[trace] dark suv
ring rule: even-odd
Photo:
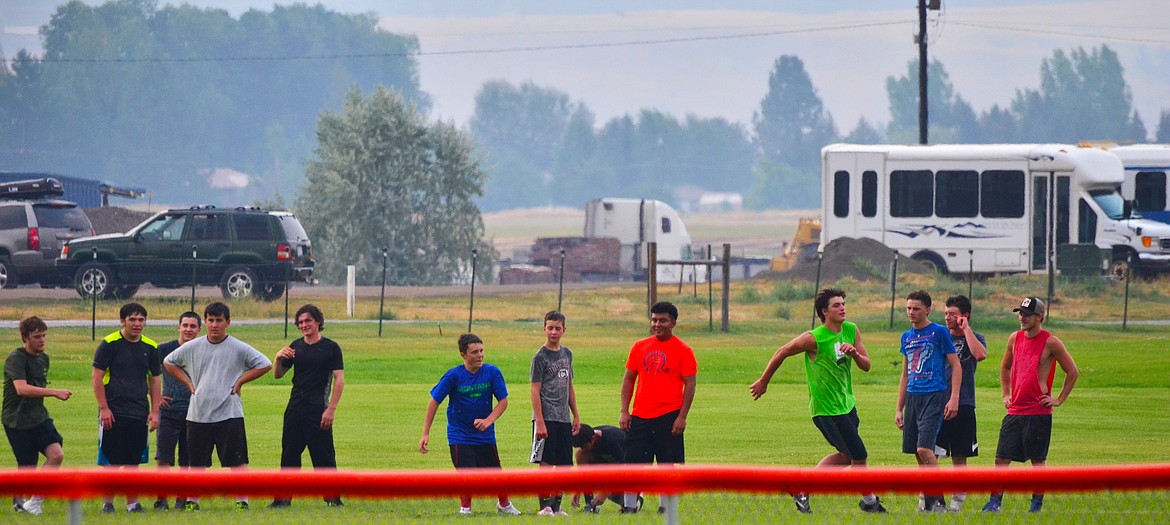
[[[83,297],[127,298],[136,293],[140,285],[148,282],[158,287],[183,287],[193,285],[219,285],[224,299],[239,299],[251,296],[268,302],[284,295],[287,280],[309,280],[314,268],[310,240],[293,213],[250,208],[218,209],[212,206],[163,211],[123,234],[110,234],[73,240],[67,243],[56,265],[62,275],[72,276],[78,293]]]
[[[0,186],[0,288],[12,288],[20,284],[39,283],[43,286],[66,285],[69,281],[61,277],[54,264],[62,249],[62,245],[70,239],[93,235],[94,231],[89,219],[76,203],[49,198],[63,195],[60,184],[53,178],[6,183]]]

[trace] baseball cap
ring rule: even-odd
[[[1012,311],[1015,312],[1019,312],[1028,315],[1044,315],[1046,311],[1046,307],[1044,302],[1038,298],[1034,297],[1027,297],[1022,300],[1019,306]]]

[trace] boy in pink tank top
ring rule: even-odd
[[[1066,401],[1080,374],[1073,359],[1059,339],[1040,327],[1046,315],[1046,304],[1038,298],[1028,296],[1013,311],[1018,313],[1021,330],[1010,335],[1000,370],[1000,379],[1004,405],[1007,411],[1001,426],[995,461],[996,467],[1007,467],[1012,461],[1023,462],[1030,461],[1035,468],[1045,466],[1050,440],[1053,408],[1060,406]],[[990,500],[981,508],[985,512],[997,512],[1001,509],[1003,492],[992,493]],[[1055,398],[1051,395],[1057,363],[1065,375],[1061,391]],[[1039,512],[1043,504],[1043,493],[1033,493],[1029,512]]]

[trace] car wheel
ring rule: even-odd
[[[257,281],[255,273],[249,268],[242,266],[230,267],[223,275],[220,284],[223,298],[228,299],[245,299],[253,296],[260,290]]]
[[[118,299],[128,299],[132,297],[136,294],[140,287],[139,285],[122,285],[114,288],[112,294],[113,298]]]
[[[74,279],[76,290],[81,297],[88,298],[96,295],[101,298],[106,299],[113,297],[116,280],[110,268],[105,263],[89,262],[81,266],[76,273]]]
[[[18,281],[15,271],[9,258],[7,257],[0,257],[0,288],[16,288]]]

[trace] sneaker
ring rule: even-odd
[[[104,503],[101,508],[100,512],[104,514],[112,514],[116,512],[116,510],[113,503]]]
[[[249,511],[249,502],[245,501],[237,501],[234,507],[236,511]]]
[[[21,496],[14,496],[12,502],[13,500],[13,510],[16,512],[24,512],[23,506],[24,500]]]
[[[622,507],[620,511],[620,513],[625,514],[633,514],[638,512],[638,509],[633,507]]]
[[[1028,511],[1030,513],[1039,513],[1042,509],[1043,503],[1043,499],[1034,497],[1031,501]],[[26,504],[26,511],[27,509],[27,502]]]
[[[568,513],[562,509],[558,509],[558,510],[554,512],[554,516],[568,516]]]
[[[136,502],[127,506],[127,512],[132,513],[144,513],[145,509],[141,505],[140,503]]]
[[[266,507],[272,509],[287,508],[291,506],[291,499],[275,499]]]
[[[812,513],[809,497],[807,494],[797,494],[792,497],[797,510],[801,513],[809,514]]]
[[[460,509],[458,513],[460,515],[472,515],[473,513],[472,508],[470,507],[460,507]]]
[[[595,505],[587,504],[582,507],[582,511],[588,513],[592,513],[596,514],[599,513],[599,508]]]
[[[554,512],[551,507],[543,507],[537,514],[537,515],[544,516],[550,516],[554,515]]]
[[[502,506],[497,503],[497,513],[501,515],[513,515],[513,516],[522,514],[520,510],[516,508],[513,504],[509,502],[508,506]]]
[[[881,503],[880,498],[875,497],[874,503],[868,504],[862,499],[859,503],[859,508],[863,511],[867,513],[887,513],[887,511]]]
[[[965,502],[965,494],[956,494],[952,496],[950,504],[948,508],[950,512],[961,512]]]
[[[944,497],[934,497],[932,502],[928,504],[928,511],[930,512],[943,513],[947,512],[947,505],[946,501]]]
[[[201,510],[199,502],[189,500],[184,503],[183,510],[186,512],[197,512]]]
[[[182,510],[186,506],[187,500],[185,497],[177,497],[175,501],[174,508],[176,510]]]
[[[153,507],[153,511],[169,511],[170,508],[167,500],[163,498],[159,498],[154,502]]]
[[[334,507],[340,507],[345,506],[340,497],[336,497],[334,498],[330,498],[325,500],[326,506],[331,508]]]
[[[921,512],[925,512],[926,508],[926,496],[920,493],[918,501],[917,511]]]
[[[982,512],[1000,512],[1001,508],[1001,504],[1002,500],[995,498],[991,498],[981,509]]]
[[[21,511],[31,514],[35,516],[39,516],[43,514],[43,512],[41,504],[44,499],[38,496],[34,496],[23,502],[21,506]]]

